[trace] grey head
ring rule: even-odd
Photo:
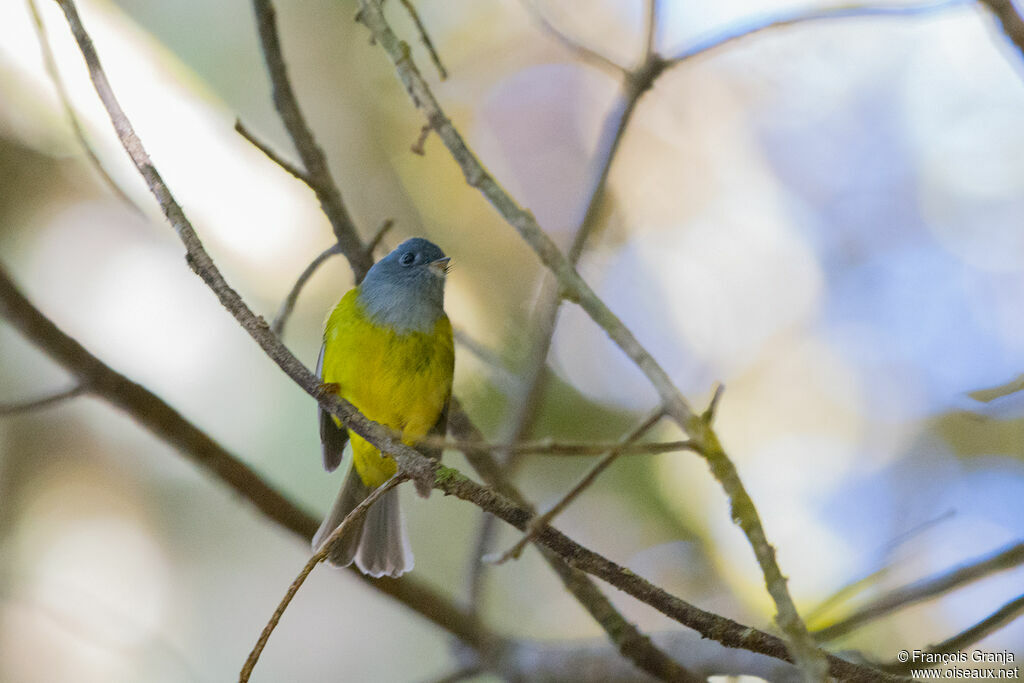
[[[450,260],[438,246],[423,238],[411,238],[400,245],[370,269],[360,286],[358,300],[366,312],[377,324],[386,325],[398,332],[430,332],[439,318],[444,314],[443,303],[445,278]]]

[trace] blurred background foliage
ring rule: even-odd
[[[1019,57],[981,7],[965,6],[916,17],[833,20],[770,31],[673,68],[644,96],[612,170],[598,234],[580,269],[699,406],[722,380],[719,432],[757,503],[797,602],[805,612],[851,581],[887,569],[856,602],[1024,537],[1024,395],[977,402],[968,393],[1008,381],[1024,370],[1024,72]],[[232,678],[288,583],[308,556],[308,547],[259,516],[101,401],[85,398],[0,422],[0,681],[214,681]],[[180,248],[115,141],[56,6],[41,2],[48,32],[76,108],[106,167],[148,215],[140,217],[102,185],[71,135],[45,71],[25,3],[0,2],[0,255],[43,312],[108,363],[155,391],[309,510],[326,511],[340,480],[321,471],[312,402],[269,362],[185,266]],[[273,109],[249,5],[245,0],[90,0],[79,5],[127,113],[220,266],[257,312],[269,318],[305,264],[332,241],[313,195],[232,132],[236,116],[289,157],[292,150]],[[284,48],[300,100],[365,238],[386,217],[398,222],[385,244],[424,234],[454,257],[447,307],[455,324],[499,354],[500,371],[459,350],[456,392],[492,437],[501,435],[533,332],[529,323],[542,272],[533,254],[464,181],[435,137],[422,157],[409,152],[421,125],[385,58],[353,20],[354,1],[277,1]],[[600,125],[618,90],[614,78],[582,63],[538,28],[515,0],[421,0],[417,5],[452,76],[435,91],[489,168],[564,247],[580,217]],[[703,462],[689,453],[624,457],[557,521],[568,534],[690,601],[743,622],[766,626],[772,612],[756,564]],[[302,590],[263,655],[255,680],[426,680],[452,667],[446,635],[344,574],[322,568]],[[550,357],[554,375],[533,437],[616,439],[655,404],[645,380],[579,310],[566,306]],[[532,550],[523,559],[490,571],[484,614],[500,631],[546,640],[601,635]],[[1020,567],[861,629],[838,644],[881,658],[944,639],[1018,595],[1024,572]],[[457,500],[410,498],[406,504],[420,577],[461,601],[480,513]],[[624,65],[642,53],[642,3],[637,0],[548,2],[552,21]],[[664,1],[657,45],[663,54],[753,17],[807,5],[778,0]],[[7,326],[0,325],[0,402],[33,397],[68,384],[65,376]],[[325,312],[352,283],[344,259],[333,259],[309,283],[284,340],[312,366]],[[553,502],[590,465],[586,458],[531,457],[520,474],[524,491],[542,507]],[[646,630],[674,628],[663,616],[613,591],[613,601]],[[431,79],[437,78],[398,3],[389,4],[394,23]],[[984,648],[1022,651],[1024,625],[1018,621],[983,641]],[[853,605],[846,604],[811,625],[827,624]],[[502,527],[501,547],[516,537]],[[658,438],[680,438],[664,425]]]

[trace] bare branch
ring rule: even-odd
[[[297,279],[289,293],[281,305],[271,325],[271,331],[279,337],[283,336],[284,328],[295,307],[298,297],[308,281],[320,266],[333,255],[344,253],[340,243],[336,243],[319,254],[303,271]],[[372,252],[395,223],[392,219],[385,219],[365,248],[372,261]],[[248,134],[240,131],[248,139]]]
[[[622,442],[563,442],[546,439],[516,443],[493,443],[486,441],[474,441],[450,440],[436,436],[427,436],[416,443],[420,446],[465,452],[469,451],[499,453],[526,454],[561,457],[594,456],[607,454],[611,450],[615,450],[622,455],[648,455],[668,453],[686,450],[696,450],[691,440],[682,440],[663,442],[626,443]]]
[[[263,630],[241,669],[239,676],[239,683],[246,683],[249,679],[270,637],[293,598],[313,569],[326,558],[330,551],[350,526],[362,520],[370,506],[391,489],[407,479],[400,472],[374,490],[347,515],[342,522],[329,536],[323,545],[310,558],[288,589]]]
[[[56,392],[46,396],[21,402],[0,403],[0,417],[20,414],[52,406],[88,393],[88,387],[80,383],[70,388]]]
[[[28,301],[0,265],[0,314],[29,340],[74,376],[95,395],[134,418],[145,429],[177,450],[190,461],[202,468],[269,519],[308,542],[318,528],[318,521],[270,486],[251,469],[156,395],[112,369],[63,332]],[[352,572],[368,586],[398,600],[474,648],[483,649],[488,643],[501,644],[501,639],[488,631],[465,611],[426,585],[407,575],[400,580],[385,578],[372,581],[353,568]]]
[[[463,347],[483,362],[499,372],[504,380],[511,381],[517,381],[507,362],[497,353],[478,340],[473,337],[466,331],[460,328],[453,328],[454,341]]]
[[[120,186],[112,177],[106,169],[86,135],[85,131],[72,105],[71,100],[60,74],[44,25],[35,0],[26,0],[33,22],[46,70],[53,84],[73,134],[81,147],[91,165],[103,181],[117,198],[141,216],[147,215],[142,209]]]
[[[359,20],[370,30],[375,40],[388,54],[405,89],[439,135],[462,170],[469,185],[478,189],[510,225],[514,227],[556,277],[563,294],[581,306],[648,378],[660,396],[667,412],[691,438],[725,491],[731,503],[731,517],[745,533],[764,575],[767,589],[776,605],[778,625],[786,635],[798,664],[809,680],[819,681],[825,676],[823,655],[816,647],[797,611],[775,557],[775,550],[768,542],[759,515],[734,466],[722,447],[713,429],[694,413],[665,371],[621,321],[583,280],[529,211],[522,209],[489,174],[450,121],[415,65],[407,45],[394,34],[377,4],[371,0],[360,0]]]
[[[272,84],[274,104],[301,158],[310,187],[314,190],[324,212],[331,224],[336,238],[352,269],[357,282],[361,280],[374,262],[366,252],[358,235],[358,231],[343,201],[342,196],[332,176],[323,151],[319,146],[305,120],[288,77],[277,28],[275,11],[271,0],[253,0],[254,7],[262,49]]]
[[[552,24],[539,6],[539,0],[519,0],[521,4],[535,22],[547,33],[583,61],[591,64],[604,71],[620,76],[624,76],[628,73],[625,68],[602,54],[598,51],[586,46],[577,40],[569,36]]]
[[[501,564],[512,558],[518,559],[526,545],[534,539],[541,528],[547,525],[587,488],[595,481],[597,477],[621,455],[626,448],[634,443],[650,430],[664,415],[664,411],[659,408],[654,412],[616,446],[609,450],[605,456],[568,492],[553,506],[546,512],[531,519],[524,535],[508,550],[495,559],[489,561],[493,564]]]
[[[268,145],[255,136],[243,123],[240,119],[236,119],[234,129],[244,138],[259,150],[272,161],[284,170],[297,179],[308,185],[312,183],[311,179],[304,171],[282,157]]]
[[[830,20],[863,17],[908,17],[931,13],[955,7],[973,4],[975,0],[941,0],[937,2],[900,6],[885,4],[877,5],[857,4],[819,9],[796,10],[788,13],[756,19],[746,23],[732,26],[721,32],[712,35],[688,47],[680,49],[668,61],[674,64],[692,59],[749,36],[774,29],[805,23]],[[991,0],[995,2],[1009,2],[1009,0]]]
[[[615,587],[660,611],[667,616],[700,632],[703,636],[717,641],[728,647],[739,647],[789,661],[791,657],[787,650],[787,642],[752,627],[747,627],[694,606],[650,583],[635,573],[576,543],[551,526],[546,526],[538,534],[535,540],[563,557],[570,558],[573,568],[587,572],[604,580]],[[521,530],[525,531],[532,516],[531,512],[490,488],[484,487],[468,479],[456,470],[431,461],[436,468],[435,482],[438,489],[472,503]],[[890,680],[887,676],[871,668],[855,664],[822,652],[830,668],[830,674],[845,681],[867,681]]]
[[[263,320],[255,315],[235,291],[229,286],[203,246],[192,226],[155,168],[113,93],[91,41],[80,20],[72,0],[58,0],[85,60],[93,83],[123,145],[185,246],[187,262],[216,295],[222,304],[279,367],[326,410],[337,417],[351,430],[394,458],[400,469],[413,479],[420,494],[425,495],[436,482],[438,471],[436,462],[418,453],[394,437],[387,428],[369,420],[352,405],[321,385],[318,379],[282,345]],[[682,677],[686,671],[650,643],[605,600],[600,604],[595,598],[602,597],[594,586],[577,572],[572,572],[580,580],[566,584],[588,611],[600,620],[614,642],[643,669],[664,677]],[[475,466],[494,475],[498,468],[487,454],[467,455]],[[476,430],[452,399],[453,416],[466,430]],[[552,565],[560,565],[563,561],[551,559]],[[501,482],[500,471],[495,480]]]
[[[388,218],[381,222],[375,233],[365,247],[367,253],[372,260],[374,251],[375,251],[389,231],[395,226],[395,220]]]
[[[273,520],[307,539],[312,537],[318,522],[266,484],[255,473],[149,391],[109,368],[53,325],[21,295],[0,268],[0,313],[51,357],[90,386],[93,393],[135,417],[146,428],[216,476]],[[669,616],[730,647],[741,647],[786,660],[784,644],[778,638],[698,609],[652,585],[626,569],[577,544],[548,526],[537,539],[578,567],[641,599]],[[485,649],[488,643],[502,643],[501,639],[487,633],[480,624],[439,595],[407,576],[400,579],[364,579],[366,584],[392,595],[477,649]],[[418,454],[433,471],[434,487],[472,502],[520,528],[524,529],[532,514],[491,490],[475,484],[451,468],[446,468]],[[833,673],[850,675],[851,680],[878,680],[872,670],[835,659]]]
[[[1024,19],[1012,0],[980,0],[980,2],[989,8],[995,16],[1004,34],[1016,47],[1019,52],[1024,56]]]
[[[437,70],[442,81],[447,79],[448,73],[441,61],[440,57],[416,9],[411,0],[401,0],[402,5],[404,6],[413,21],[420,36],[422,42],[428,51],[429,55]]]
[[[904,663],[900,662],[885,665],[882,669],[895,673],[904,673],[909,672],[911,668],[921,668],[923,663],[926,667],[932,665],[923,660],[929,659],[928,655],[958,652],[967,648],[1015,620],[1019,616],[1024,615],[1024,594],[1002,606],[987,617],[958,634],[923,651],[918,659]]]
[[[322,264],[333,255],[342,253],[340,245],[335,243],[322,252],[310,262],[298,278],[276,314],[270,327],[271,332],[279,337],[283,336],[284,328],[288,319],[293,311],[299,295],[307,282]]]
[[[534,540],[543,558],[559,577],[567,589],[604,630],[619,653],[640,669],[663,680],[694,680],[692,673],[682,667],[669,657],[633,624],[623,617],[597,587],[593,581],[577,568],[571,566],[571,558],[560,554]],[[476,449],[464,450],[466,458],[481,477],[500,494],[510,499],[532,517],[535,511],[511,482],[486,448]],[[480,443],[484,442],[483,436],[462,410],[457,400],[452,398],[449,430],[464,441]],[[476,549],[482,552],[488,545],[485,534],[480,534]],[[471,595],[482,588],[481,580],[472,580]],[[489,514],[484,519],[496,519]]]
[[[822,642],[836,639],[868,623],[902,608],[940,595],[998,572],[1024,564],[1024,542],[1020,542],[987,556],[975,560],[943,574],[925,579],[900,588],[877,598],[835,624],[814,632],[814,637]]]
[[[719,402],[724,392],[724,385],[717,383],[713,392],[713,394],[708,406],[702,414],[701,417],[708,425],[713,424],[716,415]]]
[[[644,42],[644,51],[643,62],[648,61],[652,55],[656,54],[656,49],[658,22],[658,16],[660,8],[660,0],[647,0],[646,5],[645,37]]]

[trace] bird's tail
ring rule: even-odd
[[[333,547],[327,559],[331,564],[341,567],[348,566],[354,561],[363,573],[376,578],[383,576],[398,577],[413,568],[413,558],[403,517],[400,510],[400,501],[397,488],[393,488],[382,496],[367,512],[362,523],[347,530],[344,535]],[[371,493],[373,489],[365,485],[351,466],[344,483],[332,509],[313,538],[313,549],[317,551],[351,511]]]

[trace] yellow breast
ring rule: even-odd
[[[339,384],[341,396],[353,404],[368,418],[402,433],[404,442],[411,443],[424,436],[433,428],[450,397],[454,365],[454,352],[451,324],[443,314],[430,333],[412,331],[399,334],[388,328],[375,324],[365,313],[358,301],[358,289],[353,289],[345,295],[329,316],[325,330],[322,375],[323,382]],[[379,486],[396,472],[396,465],[390,457],[382,457],[377,449],[350,431],[355,468],[367,486]]]

